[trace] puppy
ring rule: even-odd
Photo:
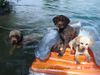
[[[55,16],[53,19],[53,21],[56,26],[57,28],[58,26],[58,32],[60,37],[60,41],[59,39],[58,42],[54,45],[54,49],[58,51],[59,55],[62,56],[63,55],[70,40],[74,39],[76,36],[77,35],[76,32],[73,27],[72,27],[68,25],[70,22],[69,18],[63,15],[57,15],[59,16]]]
[[[80,64],[80,62],[78,58],[78,57],[80,54],[84,54],[85,55],[88,62],[90,62],[90,56],[88,52],[88,48],[92,46],[94,42],[92,38],[88,36],[77,36],[76,38],[69,42],[69,45],[72,51],[74,47],[75,51],[76,49],[75,56],[76,63]]]

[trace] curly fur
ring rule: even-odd
[[[54,46],[54,48],[60,53],[58,54],[62,56],[63,55],[65,51],[67,46],[68,46],[69,41],[75,38],[76,37],[76,33],[73,27],[72,27],[68,25],[70,22],[69,18],[63,15],[57,15],[59,16],[55,16],[53,19],[54,24],[58,27],[58,31],[59,33],[60,39]]]

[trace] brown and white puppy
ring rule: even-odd
[[[68,46],[68,44],[70,41],[71,40],[75,38],[77,34],[76,33],[74,29],[74,28],[67,24],[71,23],[70,22],[69,18],[63,15],[58,15],[54,17],[53,20],[53,21],[56,26],[57,28],[58,26],[58,32],[60,36],[60,40],[58,40],[58,42],[54,45],[54,49],[58,51],[59,55],[62,56],[63,55],[65,51],[67,46]]]
[[[75,51],[76,49],[75,56],[76,63],[80,64],[80,62],[78,58],[78,57],[80,54],[84,54],[86,57],[88,62],[90,62],[91,57],[90,56],[88,52],[88,48],[91,47],[94,42],[93,39],[92,39],[88,36],[77,36],[76,38],[69,42],[69,45],[72,51],[74,47]]]

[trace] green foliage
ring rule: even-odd
[[[9,13],[11,12],[12,6],[9,4],[10,2],[6,0],[0,0],[0,15],[4,14]]]
[[[7,1],[4,0],[0,0],[0,7],[5,6],[5,2]]]

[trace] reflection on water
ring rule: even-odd
[[[13,11],[10,15],[0,16],[0,74],[5,75],[9,74],[10,75],[27,75],[28,73],[28,69],[30,65],[33,60],[34,56],[33,52],[34,48],[34,45],[37,45],[37,43],[32,44],[32,47],[31,45],[23,49],[17,48],[19,49],[14,50],[14,54],[12,55],[9,54],[9,50],[11,50],[12,46],[10,45],[8,37],[9,31],[13,29],[17,29],[21,30],[24,34],[25,35],[30,34],[34,32],[43,34],[44,33],[45,33],[48,27],[52,27],[54,26],[52,22],[52,18],[56,15],[61,14],[68,16],[71,20],[80,21],[82,22],[82,26],[86,26],[95,28],[96,30],[96,34],[99,33],[98,36],[100,35],[100,27],[99,29],[100,23],[100,7],[100,1],[98,0],[73,0],[37,0],[8,0],[11,1],[13,3],[14,7],[13,6]],[[99,53],[98,47],[96,53]],[[98,39],[97,41],[99,41]]]

